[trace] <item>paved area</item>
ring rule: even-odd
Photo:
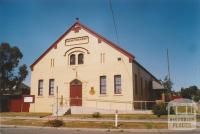
[[[33,127],[8,127],[4,126],[4,127],[1,126],[0,130],[0,134],[130,134],[134,133],[135,134],[168,134],[199,134],[200,132],[200,130],[184,131],[177,131],[163,130],[159,130],[151,129],[153,130],[146,129],[138,130],[140,129],[121,130],[115,129],[111,130],[105,129],[81,129],[75,128],[77,129],[63,128],[51,128]]]

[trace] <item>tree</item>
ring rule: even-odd
[[[8,94],[6,93],[12,94],[16,88],[16,90],[17,90],[19,86],[26,77],[28,73],[27,68],[28,67],[24,64],[20,66],[19,65],[19,61],[22,59],[23,55],[20,50],[20,49],[16,47],[17,46],[12,47],[7,43],[1,43],[0,48],[0,94]]]
[[[163,81],[163,85],[165,89],[167,89],[168,92],[172,92],[171,91],[173,84],[171,80],[170,80],[168,76],[165,76],[164,80]]]
[[[181,88],[181,89],[180,93],[183,98],[193,99],[195,101],[199,101],[200,99],[200,88],[199,90],[197,86],[191,86],[187,88]]]

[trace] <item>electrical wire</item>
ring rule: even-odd
[[[114,10],[113,9],[111,0],[109,0],[109,5],[112,15],[113,22],[114,26],[115,33],[116,35],[117,43],[120,44],[119,39],[117,28],[116,22],[114,14]]]

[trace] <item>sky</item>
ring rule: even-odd
[[[200,0],[112,0],[112,4],[118,33],[119,41],[117,41],[112,16],[111,10],[109,6],[109,0],[0,0],[0,42],[7,42],[12,46],[17,46],[22,52],[24,56],[20,63],[29,66],[75,22],[75,18],[79,18],[80,22],[92,29],[131,53],[135,56],[137,61],[141,64],[155,76],[162,81],[167,74],[167,64],[166,51],[169,50],[170,70],[172,83],[174,83],[173,90],[180,90],[181,87],[187,87],[193,85],[200,87]],[[26,84],[30,85],[30,68],[29,73],[25,81]]]

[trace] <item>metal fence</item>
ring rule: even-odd
[[[125,101],[113,100],[97,99],[79,98],[69,98],[71,99],[63,98],[57,98],[59,99],[55,99],[53,106],[54,111],[56,111],[57,105],[61,111],[63,107],[65,110],[70,109],[74,109],[73,105],[74,106],[82,106],[78,108],[80,109],[74,108],[77,109],[76,112],[79,111],[78,113],[87,113],[89,110],[91,113],[92,109],[94,113],[94,111],[99,111],[103,113],[111,113],[116,110],[118,110],[122,113],[152,113],[151,111],[156,103],[158,102],[156,101]],[[198,112],[200,113],[200,103],[197,104],[198,108]],[[169,102],[165,102],[166,104]],[[69,104],[72,103],[73,101],[73,104]]]
[[[156,103],[156,101],[125,101],[113,100],[97,99],[79,98],[72,98],[68,99],[64,98],[58,98],[58,101],[55,100],[54,105],[58,102],[58,106],[64,105],[65,106],[69,106],[67,107],[74,106],[90,107],[97,108],[95,109],[101,108],[105,107],[105,109],[115,109],[116,106],[123,106],[124,109],[121,110],[151,110]],[[73,101],[73,104],[69,104],[72,103]],[[103,104],[103,107],[102,106]]]

